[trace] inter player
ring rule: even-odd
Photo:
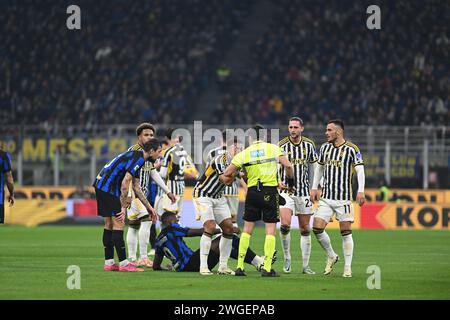
[[[129,226],[127,234],[127,238],[128,256],[130,261],[140,266],[151,268],[152,264],[147,254],[152,222],[146,209],[142,203],[134,194],[132,186],[130,184],[130,192],[133,199],[130,208],[126,210],[129,221]],[[175,197],[168,189],[158,172],[154,169],[153,165],[155,160],[149,159],[140,170],[139,180],[141,189],[147,199],[149,194],[150,179],[152,179],[167,195],[172,202],[175,202]],[[148,141],[154,137],[155,129],[153,125],[149,123],[141,123],[136,129],[137,143],[128,149],[128,151],[137,150],[143,150],[143,145]],[[138,238],[139,240],[139,246],[140,258],[138,261],[136,256],[137,246]]]
[[[279,175],[281,182],[281,189],[280,194],[287,201],[285,205],[280,206],[281,227],[280,225],[281,241],[284,253],[284,265],[283,270],[286,274],[291,272],[290,233],[291,220],[294,213],[298,218],[301,236],[300,241],[300,246],[302,255],[303,267],[302,269],[304,274],[315,274],[309,266],[309,262],[311,251],[310,218],[313,213],[312,208],[312,203],[309,196],[309,180],[308,173],[309,165],[317,162],[317,155],[315,149],[315,145],[313,141],[302,135],[304,128],[303,120],[297,116],[290,118],[288,127],[290,136],[286,137],[279,142],[279,146],[292,164],[294,169],[295,190],[291,193],[285,188],[286,182],[286,176],[285,171],[280,168]]]
[[[194,237],[203,235],[204,229],[200,228],[196,229],[183,227],[178,224],[176,215],[171,212],[165,212],[161,217],[161,221],[162,227],[161,232],[156,241],[156,252],[153,265],[153,269],[157,271],[164,270],[174,270],[180,272],[199,272],[200,268],[200,249],[194,251],[186,245],[183,239],[185,237]],[[219,247],[221,237],[212,240],[210,252],[208,259],[208,269],[213,269],[219,262],[220,251]],[[251,264],[260,272],[263,268],[264,258],[257,255],[249,248],[244,260],[246,263]],[[237,260],[239,243],[239,237],[233,234],[231,257]],[[170,268],[166,268],[161,265],[164,257],[168,258],[171,262]],[[215,229],[213,233],[217,234],[223,232],[219,229]],[[235,233],[239,233],[237,227],[234,228]],[[273,264],[276,260],[276,256],[272,260]]]
[[[0,224],[4,224],[4,199],[5,197],[4,192],[4,188],[5,180],[9,193],[8,198],[9,206],[12,206],[14,203],[14,182],[13,178],[12,171],[11,157],[9,153],[4,151],[0,149]]]
[[[232,219],[233,225],[237,227],[237,219],[239,204],[239,185],[244,189],[245,193],[247,192],[247,186],[245,182],[241,176],[239,179],[235,179],[231,185],[225,187],[223,194],[226,200],[229,207]],[[207,164],[214,158],[218,155],[225,154],[226,152],[226,129],[222,133],[222,137],[221,146],[215,148],[209,151],[207,157]],[[200,220],[200,216],[197,215],[195,219]]]
[[[351,265],[354,245],[352,234],[351,225],[354,220],[354,214],[353,205],[351,201],[352,195],[352,180],[353,170],[357,172],[358,190],[356,200],[361,207],[365,201],[364,189],[365,183],[365,178],[363,160],[360,150],[356,145],[344,139],[344,122],[338,119],[327,122],[326,133],[327,142],[321,146],[318,159],[318,165],[315,170],[313,186],[311,192],[311,200],[316,201],[320,199],[317,211],[314,218],[313,229],[318,241],[326,252],[328,257],[324,273],[327,275],[331,273],[334,265],[339,259],[338,255],[334,252],[328,235],[325,230],[327,225],[334,214],[339,222],[345,262],[344,267],[343,277],[352,277]],[[322,192],[320,197],[317,190],[318,183],[321,179],[323,174],[323,179]]]
[[[151,158],[156,159],[159,155],[161,148],[157,139],[151,139],[143,145],[143,150],[139,150],[127,151],[119,155],[105,165],[96,178],[93,184],[96,193],[98,215],[104,217],[104,223],[103,242],[105,253],[105,260],[104,271],[121,271],[128,272],[143,271],[143,269],[137,268],[134,264],[129,262],[126,258],[125,244],[123,238],[123,232],[125,217],[125,210],[131,206],[132,199],[129,195],[129,187],[131,182],[135,194],[145,207],[152,220],[156,220],[156,215],[153,208],[149,203],[142,191],[140,187],[139,179],[140,169],[144,166],[145,162]],[[114,263],[114,246],[119,259],[119,267]]]
[[[180,137],[173,137],[174,129],[170,128],[166,131],[165,137],[168,144],[168,149],[164,152],[159,173],[164,180],[169,190],[174,194],[176,199],[175,203],[171,203],[166,195],[164,195],[159,192],[154,205],[158,208],[157,212],[160,216],[163,212],[168,211],[176,213],[179,218],[182,210],[182,209],[185,186],[185,167],[188,165],[195,168],[190,157],[180,142]],[[193,178],[197,178],[196,173]]]
[[[248,179],[248,191],[246,196],[244,216],[244,228],[239,246],[239,254],[237,268],[235,272],[235,276],[245,276],[244,267],[244,259],[256,221],[263,220],[265,223],[266,236],[264,246],[265,259],[264,268],[262,271],[262,277],[275,277],[279,275],[272,269],[271,258],[275,252],[276,242],[276,224],[279,220],[279,211],[280,197],[278,191],[278,179],[277,175],[278,165],[278,161],[285,168],[287,177],[286,181],[287,185],[291,191],[294,186],[294,174],[292,165],[278,146],[265,142],[265,129],[259,125],[255,125],[249,133],[250,146],[245,149],[234,157],[232,161],[223,174],[226,178],[232,178],[238,170],[245,167]]]
[[[218,155],[209,162],[203,174],[194,187],[193,196],[195,208],[203,223],[204,232],[200,241],[200,274],[205,275],[211,275],[212,273],[208,267],[208,257],[214,232],[217,223],[222,230],[222,235],[219,246],[220,248],[220,254],[218,274],[235,274],[232,270],[228,268],[228,260],[232,249],[233,225],[231,218],[231,213],[223,193],[226,184],[231,184],[235,177],[226,177],[222,175],[231,160],[243,147],[236,141],[231,141],[227,149],[225,154]]]

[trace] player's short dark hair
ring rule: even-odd
[[[153,138],[151,139],[145,143],[144,142],[143,149],[146,153],[147,152],[151,150],[156,151],[160,146],[161,145],[159,140],[155,138]]]
[[[253,126],[250,131],[249,136],[256,140],[264,140],[266,137],[266,131],[265,127],[259,124],[257,124]]]
[[[331,119],[333,120],[329,120],[327,124],[331,124],[332,123],[342,128],[343,131],[344,129],[344,122],[340,119]]]
[[[136,135],[139,136],[142,132],[143,130],[148,129],[152,130],[155,135],[156,133],[155,127],[152,124],[148,123],[141,123],[136,129]]]
[[[173,217],[175,216],[176,218],[176,214],[172,212],[168,211],[165,211],[161,216],[161,223],[165,225],[166,225],[168,220]]]
[[[298,121],[302,126],[304,125],[303,121],[300,117],[294,116],[290,118],[289,121],[289,122],[292,121]]]

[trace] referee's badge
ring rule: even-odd
[[[264,195],[264,201],[268,202],[269,200],[270,202],[270,195]]]

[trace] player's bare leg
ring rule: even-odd
[[[222,221],[219,225],[222,230],[222,236],[220,240],[219,246],[220,252],[219,265],[218,274],[223,274],[234,275],[234,271],[231,270],[228,266],[228,260],[230,256],[232,248],[233,230],[233,224],[231,218],[227,218]]]
[[[112,218],[108,217],[105,217],[104,220],[103,242],[105,258],[104,268],[103,266],[104,271],[118,271],[119,269],[119,265],[115,264],[114,257],[114,246],[112,238],[112,234],[113,226]]]
[[[338,261],[339,257],[334,251],[332,247],[330,239],[328,235],[325,230],[327,223],[326,221],[320,218],[316,217],[313,224],[313,231],[317,238],[317,239],[322,247],[326,252],[328,257],[324,273],[326,275],[330,274],[333,269],[334,264]]]
[[[310,221],[311,215],[301,214],[296,217],[298,217],[301,237],[300,240],[300,245],[302,256],[302,272],[305,274],[316,274],[309,266],[309,262],[311,253],[311,248]]]
[[[209,270],[208,265],[208,258],[211,246],[212,238],[212,234],[213,236],[216,226],[215,220],[208,220],[203,223],[204,230],[203,234],[200,240],[200,275],[212,275],[213,273]]]
[[[290,243],[291,241],[290,230],[292,215],[292,210],[288,208],[280,208],[280,218],[281,222],[280,231],[281,242],[283,250],[284,256],[284,261],[283,270],[286,274],[291,272],[291,262]]]
[[[354,244],[352,236],[351,223],[352,222],[346,221],[342,221],[338,224],[340,224],[340,230],[342,237],[342,241],[344,256],[344,268],[343,277],[352,277],[351,265],[352,261],[353,252]]]

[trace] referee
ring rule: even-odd
[[[278,178],[277,174],[278,162],[284,167],[287,177],[286,182],[291,190],[294,186],[294,173],[292,165],[278,146],[265,142],[265,129],[260,125],[255,125],[249,133],[249,138],[250,146],[245,149],[234,157],[231,163],[223,173],[224,177],[231,178],[238,173],[236,172],[243,167],[247,174],[248,191],[246,196],[244,216],[244,226],[239,245],[238,265],[234,275],[239,276],[245,276],[244,267],[244,260],[250,242],[250,238],[256,222],[262,219],[265,223],[266,235],[264,247],[265,260],[264,263],[264,268],[261,272],[263,277],[277,277],[278,275],[272,268],[272,258],[275,251],[276,237],[276,223],[279,222],[279,194],[277,190],[278,184]]]

